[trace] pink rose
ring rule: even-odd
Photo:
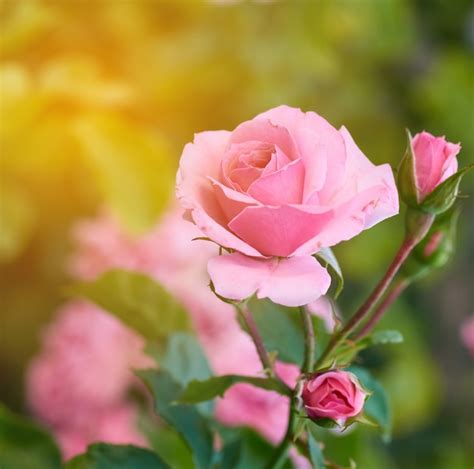
[[[362,410],[367,394],[361,387],[355,375],[345,371],[335,370],[316,375],[305,383],[302,395],[304,406],[309,417],[313,419],[320,419],[327,418],[336,421],[339,425],[343,425],[347,419],[358,415]]]
[[[414,163],[414,170],[417,200],[419,204],[440,184],[457,171],[458,165],[456,157],[461,148],[461,144],[456,144],[446,141],[445,137],[436,137],[425,131],[414,135],[411,143],[413,151]]]
[[[213,131],[200,133],[184,148],[177,177],[177,195],[190,218],[206,237],[233,252],[209,260],[208,271],[218,294],[230,299],[241,300],[256,293],[259,298],[269,297],[274,302],[290,306],[303,305],[315,300],[327,291],[330,283],[330,276],[312,255],[322,248],[350,239],[365,229],[398,212],[398,197],[390,165],[375,166],[365,157],[344,127],[338,131],[317,114],[281,105],[239,125],[234,131]]]

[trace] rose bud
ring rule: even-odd
[[[315,421],[322,419],[329,419],[334,421],[340,425],[344,425],[347,420],[358,415],[362,410],[368,393],[362,389],[356,376],[350,372],[335,370],[315,375],[305,383],[302,394],[303,403],[308,416]]]
[[[457,194],[459,183],[464,170],[457,172],[458,168],[457,156],[462,146],[446,141],[445,137],[436,137],[424,131],[413,136],[409,135],[408,149],[401,163],[398,174],[398,186],[401,197],[409,206],[422,209],[432,213],[441,213],[449,208],[454,201]],[[452,184],[444,184],[442,192],[440,187],[445,181],[456,173],[460,177],[452,179]],[[437,196],[433,192],[439,188]]]

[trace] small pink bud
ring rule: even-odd
[[[340,425],[344,425],[347,419],[358,415],[362,411],[367,394],[362,388],[356,376],[349,372],[338,370],[334,370],[315,375],[305,383],[302,395],[304,406],[309,417],[314,420],[323,419],[330,419],[335,421]]]
[[[422,202],[436,187],[457,171],[458,165],[456,157],[461,148],[461,144],[456,144],[446,141],[445,137],[436,137],[425,131],[414,135],[411,143],[413,151],[416,189],[418,202]]]

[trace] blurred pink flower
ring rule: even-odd
[[[115,442],[118,438],[126,442],[128,434],[133,436],[130,442],[143,441],[135,428],[131,415],[135,416],[135,409],[127,401],[127,394],[131,386],[138,383],[132,372],[132,368],[150,366],[152,361],[141,352],[144,344],[142,339],[125,327],[116,319],[90,304],[82,301],[75,301],[68,304],[59,311],[56,321],[49,326],[43,337],[43,346],[40,352],[31,362],[26,377],[27,399],[32,410],[42,421],[49,425],[62,441],[68,442],[62,447],[65,457],[73,456],[72,448],[77,448],[77,452],[82,452],[89,443],[102,439]],[[106,426],[107,421],[113,422],[114,418],[120,425]]]
[[[73,302],[65,307],[45,334],[42,352],[32,362],[27,378],[29,402],[36,415],[53,427],[67,456],[82,451],[87,444],[96,439],[109,440],[130,435],[130,443],[136,442],[138,437],[131,418],[119,417],[110,428],[105,425],[113,410],[126,405],[129,413],[135,412],[126,399],[127,391],[135,383],[130,368],[150,366],[141,351],[143,344],[142,340],[115,319],[92,305],[82,302]],[[197,228],[183,220],[180,212],[174,210],[166,214],[156,228],[141,238],[134,239],[123,232],[113,218],[107,215],[100,216],[96,220],[81,222],[74,234],[77,245],[71,264],[72,275],[82,279],[92,279],[111,268],[120,267],[148,274],[161,283],[184,304],[191,316],[198,336],[215,375],[232,373],[261,376],[262,368],[253,344],[237,323],[233,307],[219,300],[209,289],[206,268],[207,261],[215,252],[215,247],[207,241],[189,241],[199,235]],[[248,425],[261,433],[274,444],[282,437],[285,431],[288,409],[288,399],[278,394],[242,384],[232,387],[216,405],[216,418],[229,425]],[[297,366],[277,363],[277,369],[281,377],[290,385],[294,384],[298,373]],[[116,434],[111,433],[112,428],[117,430]]]
[[[88,445],[93,442],[104,441],[115,444],[131,444],[146,447],[147,443],[143,436],[139,433],[136,427],[137,413],[135,407],[126,403],[122,403],[116,407],[112,407],[99,411],[90,418],[89,425],[81,427],[74,427],[67,425],[56,427],[56,437],[60,445],[65,460],[69,459],[85,451]]]
[[[464,321],[461,327],[461,337],[464,344],[467,348],[474,359],[474,316],[471,316]]]

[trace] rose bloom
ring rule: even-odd
[[[316,375],[305,383],[302,394],[304,406],[309,417],[314,420],[326,418],[336,421],[340,425],[344,425],[347,419],[356,416],[362,411],[367,394],[360,385],[356,376],[349,372],[339,370],[335,370]]]
[[[205,236],[231,252],[211,259],[208,265],[208,272],[218,294],[229,299],[242,300],[255,293],[260,298],[268,297],[274,302],[290,306],[308,304],[326,292],[330,283],[329,275],[313,256],[318,250],[351,238],[382,220],[398,213],[398,196],[390,165],[375,166],[363,155],[344,126],[339,131],[317,114],[281,105],[241,124],[232,131],[212,131],[195,134],[194,142],[185,145],[177,177],[177,195],[189,218]]]
[[[461,144],[456,144],[446,141],[445,137],[436,137],[425,131],[415,135],[411,142],[414,160],[414,170],[417,200],[419,204],[440,184],[457,171],[458,165],[456,156],[459,152],[461,148]]]

